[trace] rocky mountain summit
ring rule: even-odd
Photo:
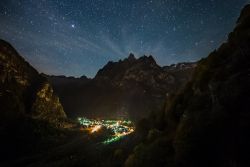
[[[79,78],[60,76],[51,76],[40,74],[19,55],[11,45],[4,41],[0,40],[0,147],[2,153],[0,157],[0,166],[96,166],[152,167],[157,166],[182,167],[250,167],[249,155],[250,145],[250,111],[250,8],[248,4],[242,11],[235,28],[228,36],[228,40],[206,57],[196,63],[183,63],[162,67],[157,64],[152,56],[144,56],[137,59],[132,53],[126,59],[115,62],[110,62],[98,71],[97,75],[92,79],[83,76]],[[129,117],[136,121],[134,134],[108,145],[102,143],[104,135],[109,132],[101,130],[91,134],[79,126],[75,128],[61,129],[61,121],[66,119],[66,115],[73,118],[79,116],[100,118],[105,117]],[[119,125],[120,120],[115,123]]]
[[[58,77],[54,76],[48,77],[55,89],[61,100],[67,115],[74,117],[75,116],[80,115],[92,117],[131,117],[135,119],[143,118],[151,112],[160,110],[163,107],[166,96],[174,93],[189,80],[194,68],[197,64],[193,63],[183,63],[170,66],[160,67],[156,62],[152,56],[144,56],[137,58],[131,53],[126,59],[115,62],[110,61],[101,69],[97,73],[94,79],[65,77]],[[64,84],[66,83],[72,83],[70,84]]]

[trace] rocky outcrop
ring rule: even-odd
[[[66,117],[62,107],[58,98],[54,93],[46,78],[41,75],[28,63],[21,57],[11,45],[4,41],[0,39],[0,102],[0,107],[1,109],[0,114],[1,124],[7,123],[11,120],[17,119],[21,117],[27,117],[39,119],[55,123],[60,119],[65,119]]]
[[[60,102],[58,97],[54,95],[53,90],[49,83],[44,83],[38,91],[37,91],[34,102],[32,105],[31,111],[32,115],[32,118],[46,120],[50,122],[56,123],[60,121],[61,118],[61,120],[66,118],[66,114],[65,114],[62,106]]]

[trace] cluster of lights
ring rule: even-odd
[[[84,129],[89,131],[90,133],[94,133],[98,131],[103,127],[104,127],[111,130],[114,134],[114,135],[109,138],[102,143],[107,144],[117,141],[123,137],[134,132],[134,128],[132,122],[128,120],[99,120],[89,119],[82,117],[80,118],[78,118],[79,123],[84,126]]]
[[[101,125],[97,125],[95,126],[91,129],[91,133],[92,133],[96,132],[100,130],[102,126]]]

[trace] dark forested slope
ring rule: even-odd
[[[237,22],[236,27],[233,32],[229,34],[228,41],[223,44],[206,58],[199,61],[194,73],[191,81],[174,98],[166,100],[165,119],[162,123],[164,131],[152,128],[149,132],[146,140],[135,148],[133,153],[126,161],[126,166],[178,166],[193,167],[198,166],[243,167],[249,166],[250,135],[249,131],[250,125],[250,47],[250,5],[247,5],[243,10]],[[148,118],[149,122],[153,118]]]

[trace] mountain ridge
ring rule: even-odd
[[[173,93],[188,81],[193,69],[196,65],[196,63],[181,63],[176,65],[161,67],[157,64],[152,56],[144,56],[137,58],[132,53],[126,58],[116,62],[110,61],[99,70],[93,79],[76,79],[64,77],[47,76],[61,100],[66,112],[69,116],[80,115],[85,115],[91,117],[119,117],[119,114],[128,117],[135,115],[135,119],[138,119],[150,113],[154,107],[159,108],[163,105],[166,94],[170,94]],[[144,100],[148,102],[145,104],[136,104],[136,101],[144,101]],[[74,114],[74,109],[77,114]],[[70,85],[69,83],[73,84],[75,85]]]
[[[249,152],[250,148],[250,122],[250,114],[249,110],[250,96],[250,5],[247,5],[242,11],[234,31],[229,34],[228,40],[206,57],[189,67],[184,63],[159,68],[155,65],[138,63],[132,66],[121,61],[125,65],[121,69],[112,63],[95,80],[83,77],[82,79],[62,77],[64,76],[54,77],[40,75],[16,54],[15,50],[11,49],[8,43],[0,41],[0,120],[0,146],[3,153],[0,157],[1,166],[114,166],[137,167],[145,166],[196,167],[246,167],[250,166]],[[77,102],[72,104],[89,107],[85,110],[79,109],[80,113],[88,114],[87,110],[99,113],[119,110],[124,111],[134,109],[130,114],[137,114],[140,109],[139,115],[136,119],[136,125],[135,132],[123,140],[107,145],[101,145],[99,140],[91,141],[100,134],[84,135],[80,130],[80,135],[63,133],[50,127],[51,123],[56,122],[65,117],[62,111],[56,93],[64,105],[63,100],[71,100]],[[65,108],[66,115],[71,114],[69,109],[73,109],[74,105]],[[48,82],[61,82],[56,86],[52,87]],[[153,109],[147,115],[144,109],[149,107]],[[161,80],[161,74],[167,76],[165,80]],[[134,62],[133,56],[129,56],[129,61]],[[59,116],[51,110],[59,110]],[[61,99],[65,94],[69,99]],[[148,84],[143,82],[149,78]],[[169,86],[170,91],[164,88]],[[71,139],[65,140],[65,136]],[[48,77],[49,81],[44,77]]]

